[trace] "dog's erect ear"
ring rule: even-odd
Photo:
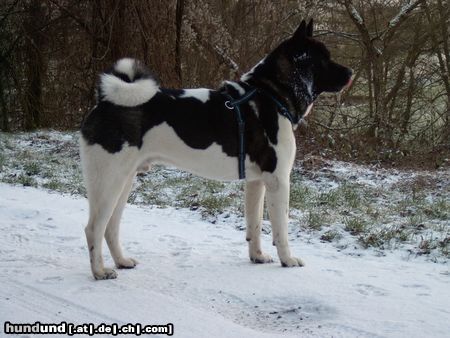
[[[305,38],[308,37],[312,37],[313,33],[313,19],[311,19],[307,25],[305,20],[303,20],[295,32],[293,36],[293,40],[300,41]]]
[[[304,20],[303,19],[301,23],[299,26],[295,32],[294,31],[293,39],[299,41],[305,38],[306,36],[306,21]]]
[[[308,37],[312,37],[313,35],[313,19],[310,19],[310,20],[306,28],[306,36]]]

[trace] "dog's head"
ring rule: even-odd
[[[251,82],[267,84],[277,90],[281,95],[289,97],[301,115],[305,114],[307,107],[323,92],[339,92],[351,83],[352,73],[350,69],[331,60],[330,53],[323,43],[313,38],[313,19],[308,24],[303,20],[292,36],[283,42],[251,71],[243,76],[242,80]]]
[[[291,38],[280,45],[282,54],[286,57],[291,66],[290,69],[291,74],[285,74],[296,84],[304,82],[311,87],[312,95],[316,97],[323,92],[338,92],[351,83],[352,71],[348,68],[337,63],[331,60],[330,53],[323,43],[318,41],[313,38],[313,19],[308,24],[303,20]]]

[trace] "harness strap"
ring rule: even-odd
[[[280,114],[285,117],[290,121],[292,125],[296,125],[297,124],[301,121],[300,120],[299,116],[293,116],[289,110],[280,102],[274,97],[272,95],[268,94],[267,95],[272,99],[279,109]]]
[[[229,100],[225,102],[225,107],[231,110],[235,110],[238,124],[238,136],[239,146],[238,161],[239,179],[245,179],[246,175],[245,174],[245,142],[244,138],[245,130],[245,123],[242,117],[240,109],[240,105],[249,101],[251,98],[257,91],[256,89],[253,89],[247,93],[242,97],[238,99],[234,100],[228,93],[224,93]]]
[[[281,115],[285,117],[290,121],[293,126],[299,123],[299,116],[293,116],[289,110],[280,102],[276,98],[269,94],[256,88],[253,88],[241,97],[235,100],[232,96],[225,92],[223,93],[228,99],[224,104],[227,109],[236,111],[236,117],[238,124],[238,136],[239,146],[238,159],[239,179],[245,179],[246,175],[245,174],[245,142],[244,138],[245,130],[245,123],[243,119],[241,114],[240,105],[246,103],[258,92],[260,92],[270,97],[277,106]]]

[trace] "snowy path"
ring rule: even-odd
[[[415,259],[407,261],[392,253],[382,258],[361,250],[361,257],[340,253],[327,244],[309,244],[299,239],[292,239],[292,250],[307,263],[303,269],[282,269],[279,264],[255,265],[249,263],[244,232],[202,221],[199,215],[185,210],[126,207],[122,229],[122,239],[126,252],[141,262],[135,270],[120,270],[118,280],[94,281],[90,274],[83,229],[87,214],[87,203],[85,199],[70,197],[35,189],[0,184],[0,316],[2,333],[4,321],[19,322],[103,322],[157,324],[173,323],[176,337],[448,337],[450,330],[450,274],[448,266]],[[268,235],[263,235],[263,248],[275,257],[275,250]],[[112,265],[108,253],[106,263]]]

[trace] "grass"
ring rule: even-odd
[[[366,232],[367,227],[367,223],[366,222],[363,218],[358,217],[354,217],[352,218],[346,218],[344,221],[344,230],[355,236]]]
[[[293,183],[291,187],[290,196],[290,205],[292,208],[299,209],[306,208],[310,206],[315,196],[314,192],[308,187],[304,185],[296,183]]]
[[[381,249],[407,247],[411,252],[421,255],[449,257],[450,245],[450,191],[448,184],[441,184],[439,189],[433,188],[433,182],[417,178],[412,185],[407,180],[399,186],[368,185],[342,176],[318,169],[311,177],[299,168],[295,168],[291,176],[290,211],[293,221],[290,225],[292,231],[309,231],[323,242],[335,243],[336,247],[350,247],[349,242],[359,244],[361,248],[374,248]],[[86,196],[80,168],[76,133],[37,132],[33,133],[10,134],[0,133],[0,182],[43,188],[60,192]],[[135,204],[154,205],[160,207],[186,208],[197,211],[208,221],[215,222],[221,215],[232,214],[243,217],[243,183],[224,183],[204,179],[174,169],[155,166],[151,172],[137,177],[129,202]],[[241,218],[226,221],[244,224]]]
[[[342,237],[342,236],[338,231],[334,230],[327,230],[327,231],[323,233],[320,237],[321,241],[327,242],[331,242],[340,240]]]
[[[321,230],[324,225],[326,222],[325,214],[321,211],[312,209],[307,213],[306,224],[309,229],[317,230]]]
[[[0,170],[5,166],[6,162],[6,156],[2,153],[0,153]]]
[[[359,233],[358,242],[365,248],[373,247],[380,249],[392,248],[402,242],[406,242],[411,239],[411,233],[408,232],[408,230],[402,227],[392,226],[393,227],[375,228],[367,232],[363,232]]]
[[[36,180],[32,177],[27,175],[21,174],[16,178],[17,183],[22,184],[20,185],[27,186],[36,187],[38,186]]]
[[[38,175],[40,173],[41,169],[41,168],[40,164],[36,161],[32,161],[24,164],[23,168],[26,174],[30,176]]]
[[[354,238],[362,248],[393,249],[404,246],[409,248],[410,252],[418,254],[436,255],[449,258],[450,204],[449,193],[445,194],[441,191],[436,191],[431,188],[426,189],[422,186],[408,185],[404,182],[409,190],[389,189],[377,185],[371,186],[336,179],[334,187],[323,190],[317,188],[298,174],[293,176],[291,202],[291,206],[302,211],[305,226],[313,231],[317,231],[321,241],[326,242],[335,242],[339,248],[342,238],[341,229]],[[420,235],[427,239],[421,240]]]

